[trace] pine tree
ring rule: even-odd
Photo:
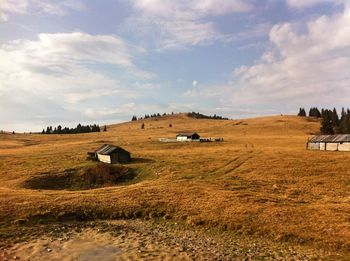
[[[316,106],[315,109],[315,117],[320,118],[321,118],[321,114],[318,108]]]
[[[298,116],[302,117],[306,117],[306,113],[304,108],[300,108],[299,111]]]
[[[321,116],[321,114],[317,107],[312,107],[311,109],[310,107],[309,113],[309,117],[315,117],[320,118]]]
[[[345,107],[342,107],[341,116],[341,118],[345,116],[346,116],[346,112],[344,108]]]
[[[325,110],[322,119],[320,131],[324,134],[334,134],[332,119],[332,115],[333,115],[332,111],[328,110]]]
[[[143,122],[141,125],[141,129],[144,129],[145,126]]]
[[[333,127],[338,127],[339,125],[339,117],[337,113],[336,108],[333,108],[332,117],[332,121]]]
[[[106,132],[107,130],[107,126],[105,124],[103,131]]]
[[[346,114],[343,116],[342,116],[339,126],[339,132],[343,134],[350,134],[350,115]]]
[[[82,125],[79,123],[76,128],[76,133],[81,133],[82,131]]]

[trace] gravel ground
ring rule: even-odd
[[[0,260],[114,260],[346,260],[343,254],[332,252],[326,252],[306,246],[291,246],[290,244],[271,242],[267,240],[256,239],[240,235],[235,235],[229,232],[221,232],[199,228],[193,229],[192,227],[171,222],[156,222],[137,220],[119,220],[113,221],[56,224],[19,229],[16,237],[9,237],[0,248]]]

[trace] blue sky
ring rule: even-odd
[[[22,131],[38,131],[48,125],[74,126],[78,123],[114,123],[129,120],[134,114],[139,116],[152,113],[197,111],[237,118],[276,114],[295,114],[300,106],[349,107],[350,81],[350,5],[346,0],[171,0],[107,0],[103,1],[63,0],[59,1],[39,0],[0,0],[0,129]]]

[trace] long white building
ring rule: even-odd
[[[317,150],[338,151],[350,151],[350,135],[348,134],[339,134],[337,135],[317,135],[308,140],[307,144],[307,148],[310,150]]]

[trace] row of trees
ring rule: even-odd
[[[193,118],[200,119],[215,119],[224,120],[228,120],[228,118],[226,117],[219,116],[215,114],[213,116],[209,115],[205,115],[198,112],[192,112],[188,113],[188,116]]]
[[[318,108],[316,107],[311,107],[309,111],[309,117],[314,117],[321,118],[322,116],[322,115]],[[305,117],[307,116],[306,112],[304,108],[300,108],[298,114],[298,116]]]
[[[310,109],[309,113],[309,117],[312,117],[321,118],[321,126],[320,130],[322,134],[350,134],[350,109],[348,109],[342,108],[342,110],[340,116],[340,118],[335,107],[333,110],[329,109],[323,109],[322,107],[321,111],[317,108],[315,107]],[[306,115],[304,108],[300,108],[299,111],[298,116],[305,117]]]
[[[64,128],[60,125],[59,125],[56,127],[48,126],[45,131],[45,129],[42,130],[42,134],[68,134],[85,133],[96,132],[100,132],[101,130],[100,126],[95,124],[93,125],[84,125],[78,124],[76,128],[72,128],[64,127]],[[107,131],[107,126],[104,126],[103,131]]]
[[[163,114],[158,113],[150,114],[145,114],[144,117],[138,117],[135,115],[133,115],[131,120],[134,121],[146,119],[151,118],[158,118],[169,115],[174,115],[174,112],[170,113],[172,114],[163,113]]]
[[[339,117],[335,108],[332,110],[323,110],[322,113],[321,132],[325,134],[350,134],[350,111],[349,109],[345,110],[343,107],[340,118]]]
[[[198,112],[190,112],[186,114],[190,117],[198,119],[213,119],[228,120],[228,118],[226,117],[219,116],[215,114],[213,116],[209,115],[205,115]],[[150,118],[157,118],[169,115],[174,115],[174,112],[170,113],[172,114],[163,113],[163,114],[158,113],[150,114],[145,114],[144,117],[138,117],[134,115],[133,115],[131,120],[134,121]]]

